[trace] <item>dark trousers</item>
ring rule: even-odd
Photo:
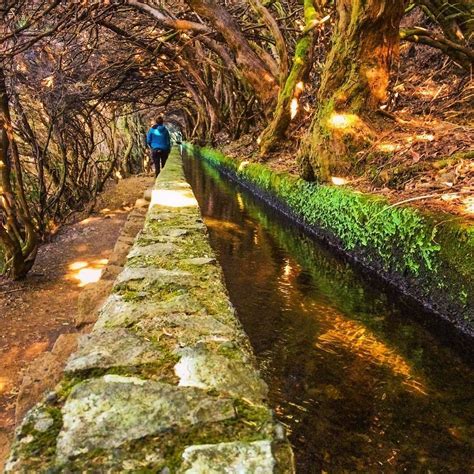
[[[155,177],[157,177],[160,172],[160,170],[164,167],[169,154],[169,151],[160,149],[152,149],[152,153],[151,154],[155,169]]]

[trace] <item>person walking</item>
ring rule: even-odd
[[[151,155],[155,168],[155,176],[156,178],[165,164],[171,149],[171,143],[169,131],[163,123],[163,116],[159,115],[156,120],[156,123],[151,127],[147,133],[147,144],[151,149]]]

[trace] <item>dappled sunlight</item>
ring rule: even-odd
[[[290,107],[290,114],[292,120],[297,114],[298,110],[298,100],[296,97],[292,99]]]
[[[239,164],[238,171],[242,171],[249,163],[250,162],[245,160],[243,161]],[[257,141],[259,144],[261,140],[260,138],[260,136]]]
[[[424,142],[428,141],[429,142],[434,140],[434,134],[422,133],[420,134],[414,134],[416,135],[406,137],[405,140],[408,143],[420,142]]]
[[[103,268],[107,265],[109,259],[98,259],[90,261],[77,261],[72,263],[68,266],[69,271],[66,276],[66,279],[69,280],[77,281],[79,287],[83,287],[90,283],[94,283],[100,280],[102,273]]]
[[[240,210],[243,211],[244,211],[245,207],[242,196],[240,193],[237,193],[236,198],[237,198],[237,202]]]
[[[470,196],[462,200],[463,204],[463,208],[465,212],[469,214],[474,216],[474,196]]]
[[[191,191],[187,187],[187,189],[181,191],[161,189],[154,189],[152,192],[151,207],[157,205],[168,207],[193,207],[197,205],[197,203]]]
[[[396,151],[400,149],[402,147],[398,144],[390,143],[381,143],[376,146],[376,148],[380,151],[384,152],[388,152],[388,153]]]
[[[334,328],[321,335],[317,338],[316,347],[327,352],[336,353],[336,347],[341,346],[357,356],[366,360],[370,363],[387,367],[396,375],[402,377],[404,386],[410,391],[425,395],[427,395],[427,390],[422,381],[418,379],[413,375],[410,367],[403,357],[399,355],[392,349],[387,346],[381,341],[370,331],[364,326],[356,321],[346,320],[339,316],[335,315],[333,320]]]
[[[423,141],[433,141],[434,139],[434,135],[432,134],[424,133],[422,134],[418,134],[414,137],[418,140]]]
[[[331,179],[332,184],[336,185],[337,186],[344,185],[348,183],[348,180],[346,179],[345,178],[332,176]]]
[[[351,127],[355,125],[359,121],[359,117],[357,115],[353,114],[337,113],[333,113],[329,119],[328,123],[331,128],[338,129],[346,129]]]
[[[236,224],[232,222],[213,218],[208,217],[204,217],[204,221],[206,226],[218,232],[226,232],[239,234],[243,234],[242,229]]]
[[[10,379],[9,378],[4,376],[0,376],[0,394],[3,393],[7,392],[11,387],[12,383]]]
[[[24,356],[25,357],[29,360],[31,360],[35,358],[40,354],[47,350],[49,343],[48,341],[40,341],[32,343],[28,348],[25,349]]]

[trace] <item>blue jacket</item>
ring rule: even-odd
[[[169,133],[167,129],[164,125],[155,125],[150,128],[147,134],[147,145],[154,149],[159,149],[169,151],[171,147],[170,137]]]

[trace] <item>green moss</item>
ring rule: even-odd
[[[47,404],[43,404],[38,407],[30,415],[27,421],[21,427],[20,432],[17,436],[19,441],[16,447],[17,453],[24,459],[29,459],[31,463],[32,472],[43,472],[41,466],[49,462],[54,458],[56,451],[56,441],[63,424],[61,411],[58,407]],[[40,416],[46,416],[52,418],[52,424],[44,431],[40,431],[34,428],[37,421]]]
[[[94,472],[97,467],[113,472],[125,470],[126,466],[134,465],[133,472],[158,472],[167,467],[172,474],[178,471],[183,461],[182,456],[184,451],[188,446],[204,444],[214,444],[237,441],[250,442],[269,438],[273,428],[273,420],[271,412],[264,407],[253,405],[241,400],[234,400],[235,414],[233,418],[220,422],[194,425],[185,429],[172,428],[166,431],[124,443],[116,450],[95,449],[73,458],[64,466],[60,466],[62,471],[67,468],[68,472]]]
[[[176,384],[180,381],[174,372],[174,367],[179,360],[178,356],[167,351],[164,351],[160,359],[155,362],[142,364],[131,366],[120,366],[104,368],[98,368],[88,369],[76,372],[74,376],[75,385],[81,382],[89,379],[101,377],[105,375],[118,375],[126,377],[138,377],[143,379],[159,381],[172,384]]]
[[[259,164],[249,164],[236,172],[239,176],[278,198],[306,221],[310,225],[314,225],[331,232],[338,236],[344,249],[348,251],[366,249],[381,262],[386,270],[392,269],[402,273],[407,271],[414,275],[418,274],[422,265],[432,271],[437,263],[435,257],[440,248],[434,239],[437,229],[416,210],[404,207],[390,207],[387,201],[371,196],[361,194],[345,188],[318,185],[304,181],[283,173],[278,174]],[[210,161],[217,164],[218,153],[214,152]],[[203,148],[200,152],[207,160],[209,151]],[[223,159],[222,163],[228,162]]]
[[[226,157],[217,151],[204,148],[192,150],[198,152],[210,165],[233,171],[239,179],[246,181],[288,207],[307,224],[322,230],[335,237],[345,251],[359,256],[365,264],[374,265],[390,275],[397,275],[411,282],[417,281],[424,294],[431,294],[434,299],[439,299],[435,293],[439,287],[438,282],[443,282],[443,291],[451,308],[467,307],[470,303],[468,295],[473,293],[474,229],[472,225],[460,225],[455,222],[446,223],[446,216],[434,216],[407,206],[391,206],[387,200],[379,197],[360,193],[344,187],[321,185],[304,181],[284,173],[276,173],[257,163],[243,164]],[[470,322],[474,316],[462,316]],[[465,310],[472,315],[472,308]],[[327,104],[329,110],[333,105]]]
[[[156,282],[149,284],[139,280],[132,280],[115,286],[113,292],[122,296],[125,302],[137,302],[150,298],[155,300],[166,301],[170,300],[182,294],[186,293],[187,289],[185,286],[174,283],[168,283]]]

